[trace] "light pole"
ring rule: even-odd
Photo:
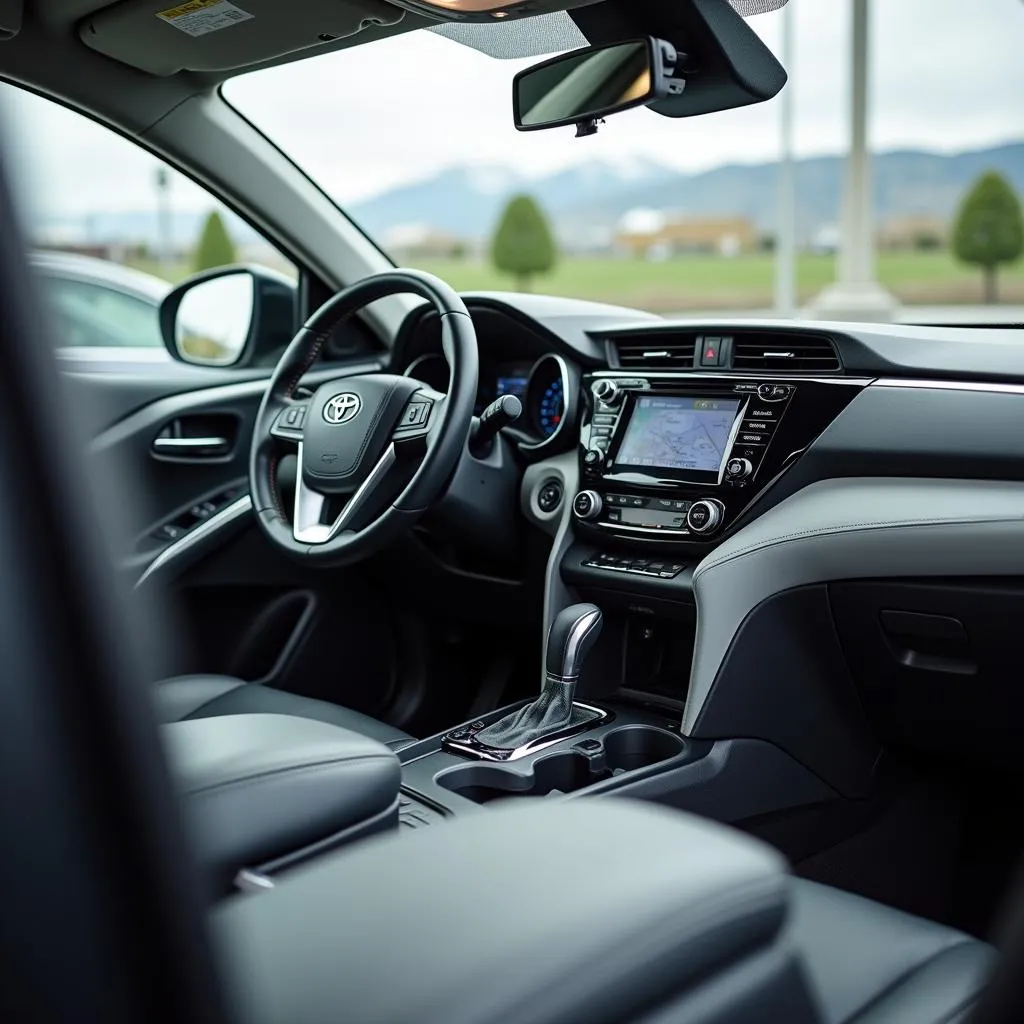
[[[775,248],[775,308],[778,317],[793,318],[796,312],[796,190],[793,145],[793,87],[791,79],[784,88],[780,98],[780,159],[779,163]],[[788,2],[782,10],[782,36],[781,57],[783,66],[791,78],[794,52],[793,37],[793,4]]]
[[[169,274],[173,258],[171,232],[170,199],[170,177],[166,167],[160,166],[155,171],[155,182],[157,193],[158,241],[158,263],[161,271],[165,276]]]
[[[852,11],[850,97],[850,145],[847,157],[843,199],[842,233],[836,282],[824,290],[811,304],[810,313],[816,319],[889,321],[895,318],[899,303],[875,279],[873,213],[870,154],[868,148],[869,0],[852,0]]]

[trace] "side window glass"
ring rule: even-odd
[[[14,122],[15,136],[34,139],[31,152],[22,154],[22,175],[32,181],[25,223],[43,295],[49,299],[61,347],[100,346],[126,348],[162,348],[156,310],[167,289],[195,272],[239,262],[266,266],[297,279],[297,268],[263,237],[206,190],[121,135],[72,110],[8,84],[0,83],[0,106]]]

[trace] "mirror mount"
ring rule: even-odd
[[[524,131],[575,125],[577,138],[594,135],[607,115],[681,95],[686,81],[678,75],[687,60],[669,41],[649,36],[584,48],[560,55],[520,72],[513,80],[513,109],[515,128]]]

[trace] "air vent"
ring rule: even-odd
[[[651,333],[628,338],[619,338],[613,342],[617,356],[618,368],[623,369],[693,368],[696,343],[696,336],[692,334]]]
[[[734,333],[732,366],[735,370],[798,373],[832,372],[840,368],[838,357],[830,339],[822,335],[798,333],[752,332]]]

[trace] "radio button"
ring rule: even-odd
[[[647,507],[648,503],[648,499],[637,497],[630,497],[627,502],[630,506],[640,508]]]
[[[786,400],[790,395],[793,389],[791,385],[769,384],[765,383],[758,387],[758,395],[763,401],[776,402]]]
[[[612,428],[605,426],[596,426],[591,428],[591,437],[609,437],[612,433]]]
[[[617,420],[617,416],[613,414],[606,414],[598,413],[592,416],[592,424],[604,426],[613,426]]]
[[[597,492],[590,490],[578,492],[573,501],[573,510],[577,518],[586,521],[597,519],[601,512],[603,505],[602,499]]]
[[[687,513],[686,525],[696,534],[707,534],[712,532],[720,526],[724,516],[724,506],[715,499],[704,499],[695,502]]]
[[[745,458],[734,457],[729,460],[726,466],[726,473],[729,478],[735,480],[744,480],[751,476],[753,470],[753,466],[750,460]]]
[[[744,431],[756,431],[764,433],[770,432],[775,428],[775,423],[771,421],[759,420],[745,420],[740,427]]]
[[[741,444],[764,444],[767,439],[767,435],[758,433],[741,433],[738,439]]]

